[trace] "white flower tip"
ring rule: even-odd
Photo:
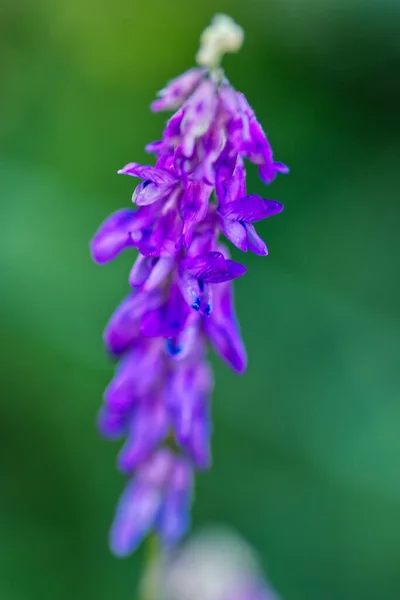
[[[218,66],[224,54],[236,52],[241,48],[244,40],[244,30],[230,17],[223,14],[218,14],[213,18],[212,22],[203,32],[200,39],[200,47],[195,59],[199,65],[214,68]]]

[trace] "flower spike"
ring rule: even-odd
[[[189,527],[194,471],[209,468],[211,463],[210,440],[211,432],[210,399],[214,379],[205,355],[209,344],[235,372],[243,373],[247,365],[247,358],[233,304],[233,280],[246,274],[245,266],[230,259],[228,251],[219,241],[220,232],[241,250],[263,255],[269,252],[252,224],[282,212],[283,204],[247,192],[245,159],[257,165],[262,180],[269,185],[278,173],[287,173],[288,167],[274,160],[271,146],[245,97],[229,84],[220,66],[224,53],[238,51],[244,40],[243,30],[228,16],[218,14],[202,35],[196,67],[170,81],[150,107],[153,111],[176,110],[167,123],[160,140],[149,144],[145,149],[156,156],[156,165],[128,164],[118,172],[140,180],[133,193],[134,208],[118,210],[102,224],[91,242],[92,258],[99,263],[111,261],[124,250],[133,250],[137,253],[129,277],[130,293],[113,314],[104,333],[106,347],[119,361],[114,377],[104,394],[104,403],[99,415],[98,426],[103,435],[110,438],[127,438],[118,456],[117,467],[130,478],[118,507],[110,535],[110,545],[116,555],[125,556],[135,550],[145,536],[154,529],[167,549],[180,540]]]

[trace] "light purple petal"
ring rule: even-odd
[[[247,252],[248,248],[247,237],[247,231],[245,226],[241,223],[237,221],[233,221],[229,219],[225,219],[220,215],[218,221],[222,232],[226,238],[230,240],[236,247],[245,252]]]
[[[159,378],[164,375],[162,360],[162,345],[157,341],[149,340],[145,338],[140,338],[136,344],[125,354],[119,362],[115,375],[113,379],[107,388],[104,397],[105,403],[108,408],[114,411],[119,411],[123,412],[129,410],[136,405],[140,397],[149,393],[150,389],[157,384]]]
[[[145,314],[142,320],[140,330],[143,335],[147,337],[157,337],[172,338],[179,334],[184,329],[190,310],[185,301],[177,284],[173,284],[170,289],[169,297],[165,303],[159,308]]]
[[[97,428],[103,437],[113,440],[121,438],[126,433],[130,414],[120,410],[115,411],[104,405],[99,412],[97,420]]]
[[[210,428],[208,410],[209,396],[212,386],[212,376],[209,365],[201,358],[195,365],[185,367],[184,365],[172,375],[166,398],[173,423],[177,442],[188,451],[191,457],[199,468],[209,467],[210,457],[209,443],[210,439]]]
[[[246,171],[242,159],[238,156],[234,170],[231,177],[227,179],[223,179],[217,178],[216,187],[216,194],[220,207],[224,207],[229,204],[245,196],[246,196]]]
[[[163,152],[166,149],[175,149],[181,140],[181,127],[184,116],[184,110],[185,109],[181,108],[169,119],[163,133]]]
[[[176,176],[172,173],[165,169],[152,166],[137,164],[139,163],[131,162],[117,172],[119,173],[132,176],[147,180],[160,185],[170,185],[176,182]]]
[[[204,183],[194,182],[188,181],[185,185],[180,204],[180,215],[183,220],[188,221],[200,222],[205,218],[208,208],[208,203],[213,187]]]
[[[157,94],[161,97],[152,103],[151,108],[154,112],[166,110],[176,110],[188,96],[192,93],[199,83],[205,72],[203,69],[193,68],[174,79],[169,82],[165,88]]]
[[[136,261],[133,266],[129,278],[129,282],[131,286],[143,289],[143,291],[149,291],[157,287],[173,269],[175,262],[173,258],[169,257],[158,257],[144,256],[139,254]]]
[[[238,155],[238,151],[234,145],[228,139],[224,148],[216,162],[215,161],[214,167],[216,174],[216,181],[217,183],[231,178],[234,172],[237,163]]]
[[[220,213],[223,217],[236,221],[253,222],[258,221],[279,213],[283,210],[283,205],[278,202],[272,200],[262,199],[258,194],[253,194],[222,205],[218,208]]]
[[[182,222],[176,209],[173,207],[159,217],[152,229],[146,230],[137,245],[139,250],[143,255],[150,256],[174,256],[177,252],[177,241],[182,231]]]
[[[133,293],[124,300],[113,314],[105,330],[104,335],[105,342],[112,353],[119,354],[123,352],[129,348],[137,338],[139,334],[140,320],[146,310],[151,310],[159,306],[162,300],[162,294],[161,290],[157,289],[148,294],[138,293]]]
[[[260,177],[264,183],[269,184],[275,179],[277,173],[287,174],[289,171],[288,167],[282,163],[275,162],[271,162],[267,161],[266,163],[259,166],[259,173]]]
[[[268,249],[265,243],[262,239],[257,233],[253,225],[245,222],[245,226],[247,235],[247,241],[248,249],[254,253],[261,256],[266,256],[268,253]]]
[[[229,281],[218,286],[215,286],[214,297],[214,309],[212,314],[209,319],[204,319],[204,326],[207,334],[216,352],[235,370],[240,373],[245,371],[247,364],[246,352],[240,335],[233,304],[232,287]]]
[[[119,454],[118,459],[118,466],[121,471],[126,472],[132,472],[166,436],[168,429],[168,422],[166,410],[162,398],[150,398],[142,400],[130,422],[128,437],[126,442]]]
[[[92,257],[98,263],[105,263],[112,260],[123,250],[134,245],[131,232],[136,231],[140,225],[138,221],[138,212],[131,209],[122,209],[109,216],[103,223],[93,238],[90,245]]]
[[[226,260],[221,252],[213,251],[201,256],[192,258],[187,258],[182,261],[180,267],[182,272],[186,270],[194,277],[208,283],[217,283],[227,281],[241,276],[246,273],[246,268],[240,264],[230,260]]]
[[[193,155],[196,140],[207,132],[213,120],[217,106],[217,100],[214,83],[209,79],[202,81],[184,106],[184,116],[181,125],[182,144],[184,155],[188,157]]]
[[[150,205],[160,200],[166,199],[170,194],[172,189],[171,185],[160,185],[153,183],[148,179],[137,186],[133,194],[132,198],[132,202],[139,206],[145,206]]]
[[[124,557],[128,555],[136,549],[144,537],[148,534],[156,520],[162,504],[162,494],[160,490],[144,483],[134,481],[129,483],[118,505],[115,519],[110,534],[110,545],[114,554],[120,557]]]
[[[197,224],[195,221],[184,221],[183,224],[181,233],[175,245],[176,249],[181,249],[189,250],[191,246],[194,234]]]
[[[173,471],[164,498],[163,506],[157,522],[157,529],[163,542],[167,547],[175,544],[185,534],[189,527],[190,521],[190,507],[192,499],[192,493],[193,481],[192,470],[188,462],[184,459],[176,459]]]

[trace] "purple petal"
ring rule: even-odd
[[[260,237],[257,233],[253,225],[249,224],[250,223],[245,223],[244,225],[246,229],[247,237],[247,241],[248,249],[254,253],[261,256],[265,256],[269,253],[266,245],[264,241]]]
[[[161,97],[154,101],[151,106],[151,110],[155,112],[166,110],[176,110],[188,96],[192,93],[199,83],[205,72],[203,69],[194,68],[187,71],[178,77],[169,82],[165,88],[157,94]]]
[[[233,261],[225,259],[221,252],[214,251],[198,257],[188,258],[181,261],[180,267],[182,272],[186,270],[194,277],[208,283],[218,283],[230,280],[241,276],[246,273],[246,268],[242,265]]]
[[[255,222],[279,213],[283,210],[283,205],[275,201],[263,199],[258,194],[253,194],[228,203],[222,204],[219,208],[219,212],[224,217],[236,221]]]
[[[140,288],[144,291],[149,291],[157,287],[173,269],[175,262],[173,258],[169,257],[160,257],[144,256],[139,254],[136,261],[133,266],[129,278],[129,282],[132,287]]]
[[[126,433],[129,417],[129,413],[119,410],[115,411],[104,405],[99,412],[97,420],[97,426],[99,431],[103,437],[113,440],[121,438]]]
[[[184,110],[185,109],[181,108],[169,119],[163,133],[163,139],[162,144],[163,152],[169,149],[171,150],[175,150],[177,145],[181,142],[181,125],[183,120],[184,114]]]
[[[137,231],[140,224],[138,217],[138,212],[130,209],[122,209],[112,214],[103,223],[93,238],[90,245],[93,260],[99,263],[105,263],[115,258],[120,252],[126,248],[134,245],[132,238],[131,233]]]
[[[115,519],[110,534],[110,545],[114,554],[121,557],[125,557],[136,549],[144,537],[148,534],[156,520],[162,504],[162,494],[160,490],[144,483],[134,481],[129,483],[118,505]]]
[[[211,292],[210,285],[206,283],[202,280],[191,274],[189,270],[182,269],[180,275],[180,280],[179,282],[181,291],[188,305],[193,309],[197,311],[201,314],[207,315],[211,314],[212,305],[211,300]]]
[[[209,129],[201,138],[198,143],[197,148],[198,163],[193,173],[193,179],[199,181],[201,180],[206,183],[213,186],[216,180],[216,170],[215,163],[219,158],[226,143],[226,137],[224,129],[224,123],[217,118]]]
[[[171,185],[159,185],[147,180],[137,186],[133,194],[132,198],[132,202],[139,206],[145,206],[150,205],[157,201],[166,199],[171,192]]]
[[[186,449],[196,465],[197,469],[208,469],[211,465],[211,458],[210,443],[211,429],[209,415],[205,408],[202,414],[197,414],[194,418],[190,437],[185,440],[180,440],[181,445]]]
[[[216,182],[224,181],[231,178],[234,172],[237,162],[238,156],[238,152],[235,146],[229,140],[226,144],[215,164],[214,167],[216,174]]]
[[[172,338],[179,334],[184,329],[190,310],[185,301],[177,284],[173,284],[170,289],[169,297],[165,303],[160,307],[145,314],[142,320],[140,330],[143,335],[147,337],[159,337]]]
[[[156,140],[158,141],[151,142],[145,146],[145,148],[146,152],[155,154],[158,156],[162,154],[165,149],[165,145],[163,140]]]
[[[170,185],[176,182],[176,176],[165,169],[152,166],[137,164],[139,163],[131,162],[117,172],[119,173],[132,176],[147,180],[160,185]]]
[[[188,256],[197,256],[206,253],[212,249],[218,232],[218,227],[216,206],[209,203],[208,212],[205,219],[196,225],[192,239],[188,251]]]
[[[231,284],[228,282],[215,287],[214,296],[214,309],[212,314],[209,319],[204,319],[204,326],[207,334],[217,353],[235,370],[240,373],[245,371],[247,365],[247,361],[245,349],[240,334],[234,310]]]
[[[248,250],[247,235],[247,231],[245,226],[241,222],[237,221],[232,221],[229,219],[225,219],[220,215],[218,221],[222,232],[236,247],[245,252]]]
[[[218,176],[216,184],[216,195],[220,206],[224,206],[245,196],[246,196],[246,171],[242,159],[238,156],[233,173],[228,179],[222,179]]]
[[[197,224],[195,221],[184,221],[183,224],[181,233],[176,243],[175,247],[178,249],[182,248],[188,251],[191,245],[194,234]]]
[[[168,387],[166,399],[169,412],[173,421],[176,438],[179,444],[186,449],[199,468],[206,468],[209,464],[210,455],[209,446],[210,431],[208,412],[209,396],[212,386],[212,376],[209,366],[201,357],[197,363],[191,366],[181,365],[172,376]]]
[[[162,298],[160,289],[157,289],[148,294],[138,293],[134,293],[128,296],[119,306],[112,316],[105,330],[104,335],[105,342],[112,353],[119,354],[123,352],[135,341],[139,334],[140,320],[146,310],[151,310],[160,305]]]
[[[161,352],[162,348],[161,344],[157,341],[153,342],[141,337],[138,343],[123,356],[119,363],[114,377],[107,389],[104,397],[106,406],[114,411],[126,412],[136,405],[140,397],[147,394],[150,390],[157,382],[158,378],[163,375],[162,356]]]
[[[269,162],[269,161],[259,166],[259,173],[260,177],[264,183],[269,184],[275,179],[277,173],[279,172],[286,175],[289,171],[288,167],[282,163],[274,162]]]
[[[170,449],[163,447],[156,451],[140,468],[138,475],[140,476],[140,480],[145,482],[150,485],[161,488],[165,488],[171,476],[176,458],[175,454]]]
[[[208,208],[208,203],[213,187],[204,183],[192,182],[188,181],[185,185],[184,192],[180,204],[180,215],[183,220],[199,222],[205,218]]]
[[[162,541],[167,547],[175,544],[185,534],[188,529],[190,521],[190,507],[192,499],[193,476],[191,468],[187,461],[183,459],[177,459],[164,499],[163,506],[157,524],[157,528]]]
[[[158,399],[149,399],[143,400],[133,417],[130,424],[128,438],[118,457],[118,466],[121,471],[126,472],[132,472],[166,436],[168,429],[168,423],[166,411],[163,402]]]
[[[162,215],[157,219],[152,229],[146,230],[137,245],[138,249],[143,255],[150,256],[172,256],[176,255],[177,249],[177,241],[182,231],[182,222],[175,208],[173,207]]]
[[[209,79],[202,81],[184,106],[184,116],[181,125],[182,145],[184,155],[188,157],[193,155],[196,140],[208,131],[214,117],[217,106],[217,98],[214,83]]]

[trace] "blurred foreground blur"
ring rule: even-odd
[[[146,573],[142,581],[142,590],[144,597],[153,597],[157,600],[278,600],[276,595],[263,579],[257,559],[253,551],[239,535],[226,528],[211,528],[192,536],[181,548],[163,561],[158,559]]]

